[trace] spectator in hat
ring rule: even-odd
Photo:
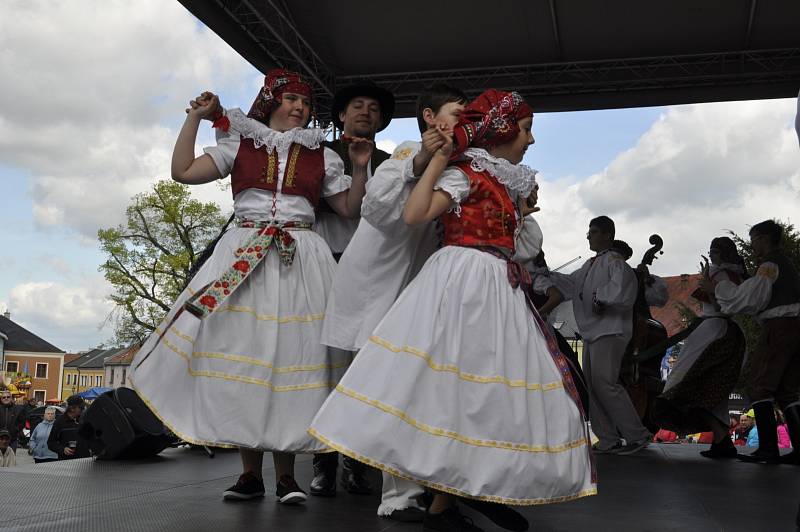
[[[4,429],[8,432],[10,440],[10,447],[14,453],[18,445],[18,439],[24,424],[24,415],[22,407],[15,404],[13,397],[10,391],[3,388],[0,392],[0,429]]]
[[[10,446],[11,436],[9,431],[5,429],[0,429],[0,467],[12,467],[16,466],[16,456],[14,451]]]
[[[351,138],[364,138],[374,142],[376,133],[386,128],[390,122],[394,113],[395,103],[392,93],[372,83],[366,82],[344,87],[335,94],[331,114],[333,123],[342,134],[339,139],[324,144],[338,154],[344,162],[345,174],[352,175],[353,164],[350,159],[348,149]],[[340,216],[321,203],[314,230],[319,233],[328,244],[334,257],[338,261],[352,237],[360,219],[347,219]],[[374,148],[367,170],[367,180],[371,177],[378,166],[390,157],[390,153]]]
[[[89,451],[85,441],[79,437],[78,430],[81,416],[85,406],[85,402],[83,398],[78,395],[72,395],[67,400],[67,408],[64,414],[55,420],[47,441],[47,447],[52,451],[57,454],[59,460],[89,457]]]

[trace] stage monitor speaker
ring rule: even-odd
[[[99,459],[103,460],[144,458],[156,455],[169,445],[172,439],[162,423],[150,410],[134,391],[128,388],[118,388],[100,395],[83,413],[79,429],[79,433],[86,441],[93,454]]]

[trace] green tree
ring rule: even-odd
[[[795,268],[800,272],[800,234],[791,223],[775,220],[783,229],[781,245],[784,251],[790,259]],[[741,327],[745,335],[748,353],[752,351],[760,344],[762,327],[758,320],[751,316],[736,316],[735,320]],[[729,230],[728,232],[735,243],[740,254],[744,259],[746,267],[751,274],[755,273],[758,266],[758,261],[750,244],[749,236],[743,237]],[[749,391],[749,384],[752,371],[750,363],[752,359],[749,355],[742,370],[739,384],[737,388],[746,395]]]
[[[107,255],[107,260],[98,268],[114,288],[110,298],[116,306],[110,317],[115,326],[115,341],[121,345],[142,342],[158,325],[189,280],[191,269],[205,248],[218,234],[226,219],[217,204],[200,202],[191,198],[188,186],[169,180],[161,180],[154,184],[151,190],[134,196],[126,211],[126,222],[118,226],[97,231],[101,250]]]

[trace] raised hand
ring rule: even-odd
[[[351,137],[343,135],[342,140],[349,142],[348,150],[348,154],[354,166],[366,168],[371,158],[374,147],[374,142],[368,139],[360,137]]]
[[[221,107],[218,96],[210,92],[206,91],[199,96],[189,102],[190,107],[186,109],[186,113],[197,117],[201,119],[213,120],[217,112],[221,111]]]
[[[436,153],[445,156],[449,158],[452,154],[454,148],[453,129],[452,127],[442,123],[436,126],[435,130],[438,134],[442,144],[438,149]]]

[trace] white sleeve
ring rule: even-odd
[[[632,308],[636,299],[638,288],[638,284],[635,273],[625,262],[621,257],[614,256],[609,258],[608,264],[610,277],[609,281],[603,286],[598,288],[596,292],[596,297],[597,301],[611,307],[624,308]]]
[[[549,274],[550,278],[554,285],[561,293],[565,301],[572,300],[575,296],[574,291],[575,293],[577,275],[581,270],[582,268],[568,274],[551,271]]]
[[[514,260],[519,262],[529,270],[533,269],[533,262],[539,254],[542,248],[543,240],[543,235],[538,223],[532,216],[525,216],[522,221],[522,226],[515,242],[515,249]]]
[[[727,280],[720,281],[715,288],[715,296],[722,312],[732,315],[737,314],[755,315],[761,312],[770,301],[772,294],[772,286],[778,276],[779,272],[777,264],[765,261],[758,269],[756,275],[746,280],[738,286],[732,282]]]
[[[324,147],[324,157],[325,173],[321,196],[324,197],[329,197],[347,190],[351,187],[352,178],[344,173],[344,163],[338,154],[330,148]]]
[[[659,276],[651,275],[653,283],[645,286],[645,298],[647,305],[660,308],[665,306],[669,299],[668,287],[666,281]]]
[[[532,272],[533,280],[533,289],[535,293],[540,294],[546,294],[548,290],[552,287],[558,288],[552,278],[547,274],[535,272]]]
[[[459,204],[469,195],[470,189],[469,179],[466,174],[459,169],[451,166],[446,168],[437,180],[434,186],[434,190],[441,190],[448,193],[455,204]]]
[[[361,209],[361,217],[365,219],[374,227],[381,230],[385,230],[398,228],[401,224],[405,225],[402,216],[403,210],[412,186],[402,179],[406,161],[394,159],[388,159],[378,166],[373,175],[366,183],[366,193],[363,199]]]
[[[210,155],[221,176],[225,177],[229,175],[231,171],[236,157],[238,153],[240,142],[240,135],[234,131],[225,132],[218,128],[215,131],[217,145],[203,148],[204,153]]]

